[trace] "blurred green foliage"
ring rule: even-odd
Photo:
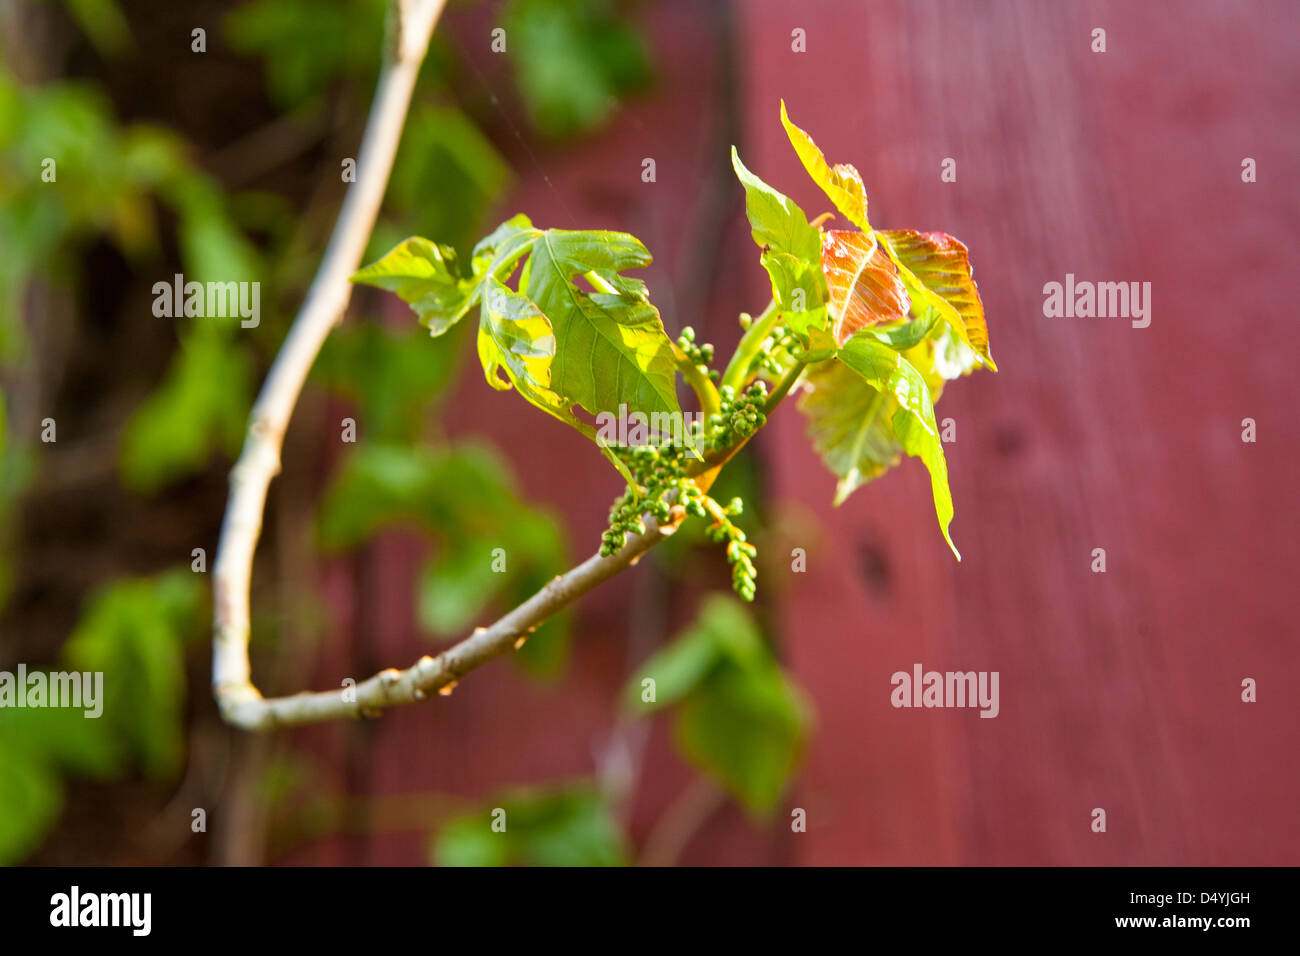
[[[745,606],[728,595],[714,595],[706,601],[696,621],[667,647],[637,668],[623,695],[626,711],[639,717],[670,706],[675,710],[675,736],[680,749],[695,766],[721,783],[747,809],[759,817],[772,814],[799,763],[811,724],[811,709],[800,690],[779,667]],[[648,700],[643,680],[654,680],[654,700]]]
[[[516,71],[517,85],[534,126],[547,136],[560,137],[582,133],[604,122],[626,95],[646,85],[652,77],[649,56],[641,37],[618,15],[616,6],[606,0],[513,0],[503,9],[508,51]]]
[[[335,551],[355,546],[385,526],[399,524],[425,531],[437,538],[439,550],[420,573],[419,610],[421,622],[438,637],[459,635],[491,604],[511,606],[527,598],[568,565],[562,529],[552,516],[524,502],[517,494],[512,477],[502,459],[486,445],[466,443],[443,448],[416,445],[362,442],[343,464],[324,497],[318,523],[318,536],[324,550]],[[521,648],[517,658],[536,673],[553,674],[562,663],[566,646],[567,614],[550,618]]]
[[[599,792],[587,784],[507,792],[475,810],[447,821],[439,830],[432,847],[433,863],[444,866],[622,866],[629,861],[628,851],[622,831]]]
[[[201,578],[186,569],[147,579],[123,579],[107,586],[90,600],[79,624],[62,649],[60,670],[103,673],[102,715],[95,719],[74,708],[0,708],[0,865],[18,862],[40,843],[62,809],[65,775],[106,780],[136,768],[155,779],[168,779],[178,771],[184,755],[184,708],[187,686],[184,659],[186,646],[204,631],[205,596]]]
[[[373,80],[379,68],[387,0],[345,0],[341,2],[322,2],[318,0],[259,0],[234,10],[226,20],[226,38],[237,52],[262,60],[270,95],[277,106],[287,112],[321,100],[340,77]]]

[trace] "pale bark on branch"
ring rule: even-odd
[[[593,587],[631,565],[676,528],[685,513],[675,508],[671,523],[660,525],[648,518],[646,533],[629,537],[623,549],[613,556],[595,556],[555,579],[514,610],[435,657],[425,656],[404,671],[390,668],[354,685],[334,690],[265,699],[252,682],[249,656],[251,571],[270,482],[280,469],[280,455],[287,426],[310,368],[331,328],[343,318],[350,296],[349,276],[358,269],[379,211],[421,63],[445,0],[396,0],[388,48],[357,161],[357,180],[350,188],[318,271],[253,408],[243,450],[231,473],[229,496],[214,568],[213,687],[224,720],[240,728],[257,731],[347,717],[373,716],[387,707],[422,700],[435,690],[446,694],[465,673],[521,644],[540,624]]]
[[[423,700],[434,691],[449,695],[461,676],[520,645],[538,626],[586,592],[631,565],[659,541],[673,533],[683,514],[675,514],[673,523],[659,525],[647,518],[647,533],[629,537],[623,549],[613,556],[594,556],[568,572],[553,579],[538,592],[489,627],[480,629],[435,657],[424,656],[406,670],[387,669],[354,686],[326,692],[307,692],[280,698],[262,698],[251,684],[223,697],[219,691],[224,719],[247,730],[262,730],[348,717],[374,716],[387,707]]]

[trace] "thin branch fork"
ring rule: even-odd
[[[283,438],[306,377],[327,335],[344,314],[352,291],[348,277],[357,270],[380,209],[421,64],[445,0],[393,0],[383,66],[358,155],[357,180],[349,189],[317,274],[253,408],[244,447],[230,477],[230,490],[214,568],[213,689],[226,719],[241,727],[268,727],[273,701],[264,700],[251,682],[248,650],[250,623],[249,601],[252,565],[270,481],[279,471]]]
[[[492,659],[520,646],[537,627],[583,594],[637,562],[644,553],[675,531],[686,512],[677,507],[670,522],[662,525],[646,518],[646,533],[630,537],[622,550],[613,556],[596,555],[564,574],[556,577],[526,601],[488,627],[481,629],[435,657],[425,656],[405,670],[389,668],[352,687],[326,692],[307,692],[285,697],[263,699],[251,684],[223,696],[218,688],[224,719],[247,730],[263,730],[348,717],[373,717],[385,708],[425,700],[432,691],[450,695],[460,677]]]

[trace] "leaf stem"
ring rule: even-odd
[[[761,344],[781,316],[775,301],[771,301],[762,313],[756,318],[742,337],[722,377],[721,385],[729,385],[738,392],[748,377],[754,359],[758,354]]]
[[[797,360],[793,366],[788,370],[778,383],[776,388],[770,395],[764,408],[764,415],[770,417],[776,408],[792,389],[801,381],[807,366],[806,362]]]
[[[702,368],[692,363],[685,353],[674,343],[672,347],[675,362],[677,367],[698,398],[705,418],[720,411],[720,396],[716,387]]]

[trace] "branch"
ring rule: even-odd
[[[644,553],[675,531],[686,512],[675,507],[671,521],[661,526],[648,517],[646,534],[631,536],[621,551],[610,557],[594,556],[565,574],[555,577],[532,597],[487,628],[481,628],[436,657],[424,656],[406,670],[386,669],[352,688],[265,699],[250,685],[241,692],[221,698],[223,715],[227,721],[246,730],[264,730],[346,717],[376,716],[384,708],[423,700],[435,690],[444,695],[450,694],[461,676],[522,643],[542,623],[594,587],[637,562]]]
[[[244,447],[230,477],[230,491],[214,568],[214,623],[213,690],[226,720],[241,726],[266,726],[275,701],[264,700],[251,682],[248,652],[250,620],[249,601],[252,565],[270,480],[280,471],[280,453],[287,425],[308,373],[328,333],[343,316],[350,297],[349,276],[357,270],[378,215],[420,67],[445,0],[393,0],[384,61],[358,157],[356,182],[349,189],[317,274],[253,408]]]

